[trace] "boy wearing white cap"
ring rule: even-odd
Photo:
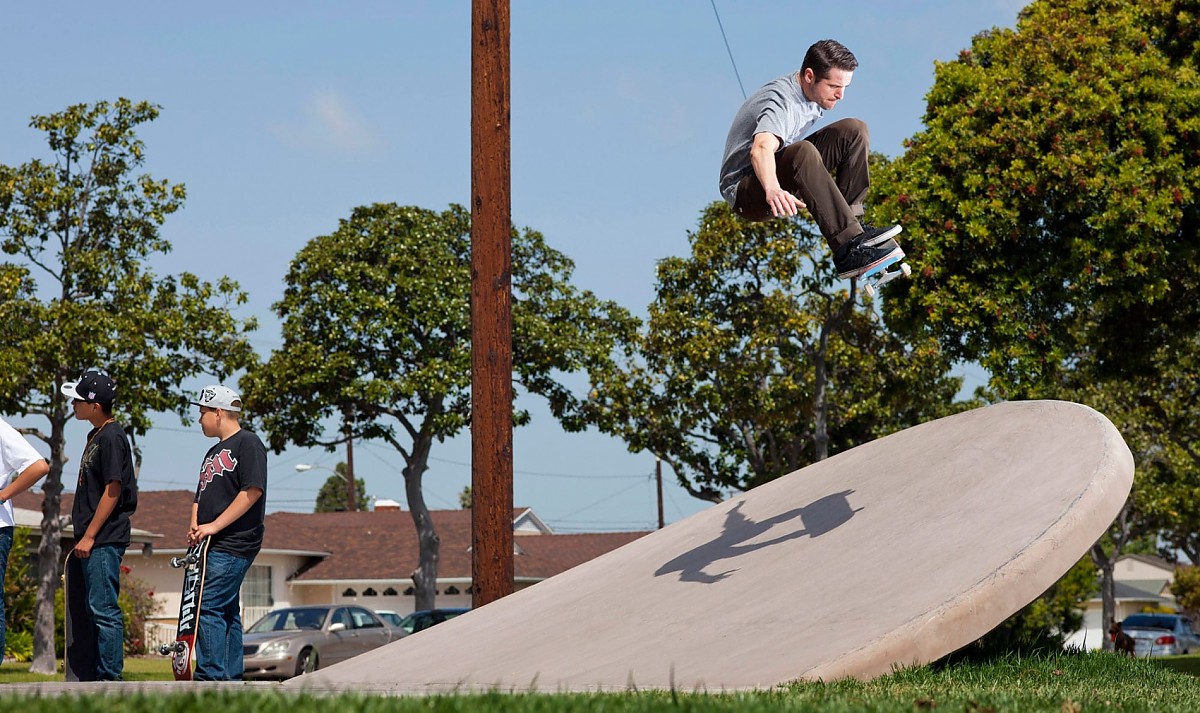
[[[240,614],[240,589],[246,573],[261,547],[264,530],[267,469],[265,447],[258,437],[240,426],[241,400],[237,393],[225,386],[211,385],[202,389],[197,400],[192,402],[200,408],[199,422],[205,436],[218,438],[219,442],[208,450],[202,465],[191,517],[188,541],[193,545],[210,536],[197,633],[195,680],[241,680],[244,671],[242,625]]]

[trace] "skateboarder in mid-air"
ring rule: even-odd
[[[858,62],[848,48],[833,40],[822,40],[809,47],[800,70],[776,79],[753,93],[735,115],[726,143],[719,184],[722,195],[738,216],[750,221],[795,216],[800,209],[807,208],[833,252],[838,278],[855,278],[903,259],[904,252],[893,238],[902,231],[900,225],[877,227],[862,222],[868,187],[869,132],[865,123],[857,119],[842,119],[804,138],[804,133],[842,98]]]

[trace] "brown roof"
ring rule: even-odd
[[[186,536],[190,522],[191,506],[195,493],[187,490],[153,491],[140,490],[138,496],[138,506],[131,519],[132,527],[163,535],[163,539],[154,541],[154,547],[161,549],[183,549],[187,547]],[[13,498],[14,506],[41,512],[43,496],[41,492],[26,491]],[[63,493],[60,500],[60,514],[70,517],[74,493]]]
[[[410,511],[384,510],[364,512],[307,513],[277,512],[266,515],[264,549],[327,552],[331,555],[297,576],[296,580],[394,580],[407,583],[418,564],[418,540]],[[644,536],[647,532],[516,535],[515,577],[545,579]],[[185,549],[193,492],[185,490],[155,491],[141,490],[132,522],[133,527],[164,535],[154,545],[156,549]],[[470,549],[472,538],[470,510],[435,510],[430,512],[440,543],[438,578],[470,578],[472,569]],[[42,493],[25,492],[13,499],[14,506],[36,510],[41,509]],[[69,516],[73,494],[63,493],[60,510]],[[528,509],[515,508],[514,519]]]
[[[331,552],[330,556],[296,577],[298,581],[360,579],[409,581],[411,573],[418,567],[418,539],[410,511],[303,513],[277,512],[267,516],[264,548]],[[525,535],[514,537],[515,550],[514,570],[517,577],[546,578],[587,561],[647,534],[643,532]],[[434,510],[430,514],[440,541],[438,568],[438,578],[471,578],[471,514],[469,510]]]

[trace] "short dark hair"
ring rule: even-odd
[[[835,68],[852,73],[858,66],[857,59],[851,51],[839,42],[831,39],[825,39],[815,43],[807,50],[800,72],[811,68],[817,80],[827,78],[830,70]]]

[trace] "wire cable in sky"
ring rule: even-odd
[[[724,42],[744,100],[746,95],[738,69],[731,50],[714,0],[710,0]]]

